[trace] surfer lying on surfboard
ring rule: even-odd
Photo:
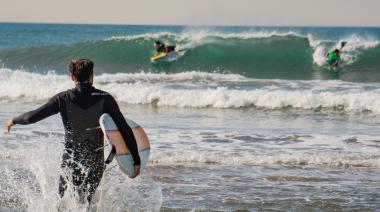
[[[123,116],[115,99],[108,93],[93,87],[93,62],[87,59],[72,60],[69,67],[72,81],[76,84],[75,88],[59,93],[51,98],[47,103],[35,110],[23,114],[8,121],[7,127],[9,132],[14,125],[19,124],[23,125],[30,124],[37,122],[55,114],[60,113],[64,125],[65,133],[65,140],[62,167],[64,174],[60,176],[59,191],[60,196],[63,197],[69,183],[73,185],[74,189],[78,194],[80,203],[84,203],[86,198],[89,203],[100,182],[105,168],[103,142],[104,138],[99,125],[99,119],[105,112],[112,118],[117,126],[133,159],[134,174],[129,177],[134,178],[140,174],[140,159],[136,140],[133,132]]]
[[[169,62],[174,61],[183,56],[185,52],[185,49],[177,49],[177,46],[173,45],[167,45],[161,42],[162,41],[157,41],[154,43],[155,49],[156,47],[156,52],[150,59],[151,62]]]
[[[176,46],[174,45],[167,45],[163,43],[160,41],[156,41],[154,45],[156,49],[156,55],[161,54],[159,53],[163,53],[167,54],[171,52],[174,52],[176,48]]]

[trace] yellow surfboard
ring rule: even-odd
[[[152,62],[155,62],[159,60],[164,59],[168,54],[164,52],[163,52],[156,54],[150,58],[151,63]]]

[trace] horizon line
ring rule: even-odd
[[[361,25],[363,26],[355,25],[265,25],[257,24],[259,25],[241,24],[236,24],[238,25],[230,24],[174,24],[164,24],[154,23],[150,24],[144,23],[107,23],[85,22],[49,22],[51,21],[43,22],[37,22],[31,21],[33,22],[23,21],[0,21],[0,24],[35,24],[68,25],[96,25],[107,26],[105,25],[112,26],[159,26],[194,27],[282,27],[286,28],[286,27],[290,28],[294,27],[294,28],[298,27],[300,28],[304,27],[327,28],[380,28],[380,26],[374,25]]]

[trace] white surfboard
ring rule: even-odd
[[[129,151],[119,130],[112,118],[109,114],[104,114],[99,118],[100,126],[105,136],[105,140],[112,146],[116,147],[116,153],[115,157],[122,172],[129,176],[134,176],[134,165],[133,167],[134,162],[132,157]],[[139,125],[130,119],[126,119],[128,124],[132,128],[137,144],[139,153],[142,167],[148,163],[150,152],[150,144],[147,136],[143,128]]]

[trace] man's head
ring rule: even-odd
[[[335,49],[334,52],[335,54],[339,54],[340,52],[340,50],[339,49]]]
[[[156,49],[157,48],[161,46],[163,44],[159,41],[156,41],[155,44]]]
[[[94,64],[91,60],[87,59],[75,59],[77,60],[72,60],[69,65],[69,72],[70,70],[72,80],[76,83],[93,83],[93,72]]]

